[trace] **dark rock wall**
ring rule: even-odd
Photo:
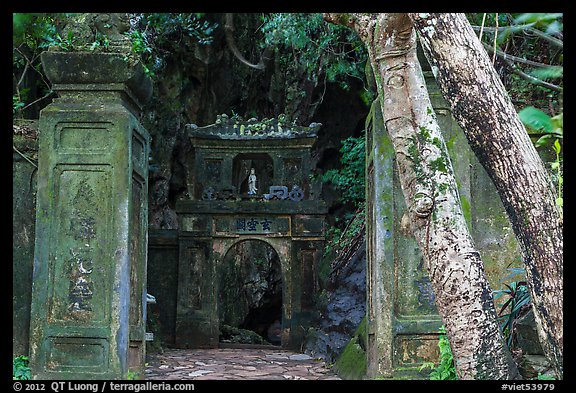
[[[13,153],[13,194],[12,198],[13,204],[13,295],[13,356],[27,355],[29,347],[28,341],[29,334],[31,296],[35,230],[36,179],[37,169],[24,156],[30,158],[33,163],[37,153],[37,140],[31,137],[27,138],[22,135],[14,135],[13,142],[15,149]],[[31,123],[26,125],[35,131],[35,125]]]
[[[344,263],[330,274],[327,287],[328,299],[326,306],[320,309],[316,328],[309,331],[305,348],[305,352],[314,357],[319,357],[331,363],[335,362],[354,334],[366,313],[366,245],[363,241],[362,244],[349,260]]]

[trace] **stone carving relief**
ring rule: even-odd
[[[270,186],[269,191],[269,193],[263,195],[266,200],[277,199],[284,200],[288,198],[289,193],[288,191],[288,187],[284,186]]]
[[[295,184],[289,194],[289,197],[291,201],[297,202],[301,201],[304,197],[304,193],[302,189],[296,185]]]
[[[68,298],[69,302],[68,309],[72,314],[82,313],[92,311],[90,301],[93,296],[94,285],[90,276],[93,270],[93,258],[90,244],[90,240],[95,238],[96,234],[96,223],[94,207],[96,202],[95,199],[94,191],[85,178],[79,182],[76,194],[72,201],[73,205],[72,216],[70,219],[69,232],[74,239],[78,241],[78,246],[70,249],[71,258],[68,260],[69,266],[69,277],[70,281]]]
[[[89,248],[70,249],[72,257],[69,261],[71,273],[70,272],[69,302],[68,310],[72,313],[80,313],[92,311],[90,301],[93,296],[94,285],[90,277],[93,270],[92,266],[93,262],[91,257]]]
[[[270,186],[269,193],[263,195],[265,200],[275,200],[273,199],[282,200],[289,199],[294,202],[298,202],[304,199],[304,192],[299,186],[295,185],[289,193],[288,191],[288,187],[284,186]]]

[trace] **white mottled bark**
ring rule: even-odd
[[[436,296],[436,303],[450,339],[458,375],[462,379],[512,379],[518,376],[516,366],[511,360],[498,326],[492,295],[479,254],[475,249],[464,218],[449,156],[431,105],[425,82],[416,53],[416,33],[407,14],[379,14],[375,15],[325,14],[325,20],[347,25],[355,29],[367,46],[381,99],[385,125],[395,149],[401,186],[405,197],[414,235],[420,247]]]
[[[517,238],[522,247],[535,318],[541,344],[559,379],[563,377],[563,222],[555,202],[557,195],[544,166],[486,52],[474,33],[464,14],[414,14],[409,15],[420,35],[420,40],[428,56],[442,93],[451,106],[454,116],[464,131],[474,152],[495,184],[511,221]]]

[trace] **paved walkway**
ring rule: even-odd
[[[244,349],[220,348],[218,349],[166,349],[163,354],[150,354],[146,371],[146,380],[339,380],[340,378],[327,368],[324,362],[313,359],[309,356],[277,348],[271,349]]]

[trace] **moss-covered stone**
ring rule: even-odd
[[[220,325],[220,341],[226,343],[254,344],[269,345],[273,345],[266,340],[255,332],[250,330],[244,329],[239,328],[224,324]]]
[[[39,144],[35,251],[30,324],[30,367],[34,379],[124,379],[129,371],[142,374],[144,368],[146,275],[148,149],[150,137],[138,120],[140,107],[150,94],[140,67],[128,67],[120,55],[79,53],[45,52],[41,56],[44,69],[59,98],[42,110],[39,122]]]
[[[36,132],[36,126],[32,124],[21,124],[14,127],[13,144],[14,148],[12,177],[13,183],[13,291],[13,358],[22,355],[28,355],[29,345],[28,346],[29,336],[30,311],[34,249],[36,190],[36,181],[37,169],[34,165],[34,160],[37,153],[37,141],[16,134],[17,127],[28,127]]]
[[[367,326],[366,317],[364,317],[353,337],[346,346],[334,365],[334,369],[339,376],[343,379],[350,380],[360,380],[365,378],[367,369],[367,359],[365,350],[367,346]]]

